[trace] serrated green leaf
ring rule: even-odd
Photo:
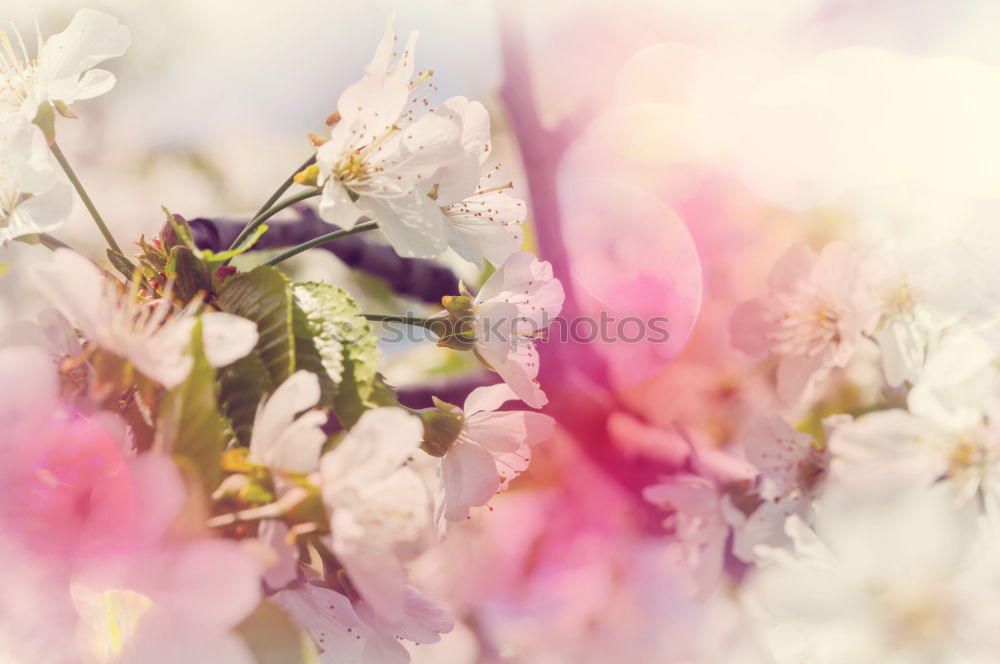
[[[306,325],[326,375],[334,387],[331,405],[338,418],[345,427],[351,427],[366,409],[375,407],[376,367],[379,355],[376,340],[369,324],[361,315],[359,308],[345,291],[329,284],[314,282],[295,283],[293,290],[296,303],[303,313]]]
[[[217,304],[222,311],[241,316],[257,323],[259,338],[255,349],[269,374],[273,385],[278,386],[296,370],[295,339],[293,333],[293,300],[291,286],[286,277],[278,270],[269,266],[259,266],[251,271],[235,275],[226,279],[220,292]]]
[[[220,458],[231,436],[227,422],[218,409],[215,390],[215,372],[203,354],[200,319],[192,332],[192,347],[193,362],[190,372],[184,382],[167,393],[160,403],[156,419],[156,433],[153,445],[155,449],[181,458],[196,470],[206,492],[211,492],[221,480]]]
[[[274,386],[266,367],[256,351],[217,371],[220,389],[219,403],[222,410],[230,420],[238,442],[242,445],[249,446],[255,416],[259,404],[265,395],[273,392]]]
[[[319,377],[321,392],[320,406],[331,407],[336,390],[336,384],[328,370],[318,346],[321,340],[314,336],[314,325],[310,324],[307,314],[301,307],[297,298],[293,298],[293,334],[295,339],[296,369],[307,370]]]

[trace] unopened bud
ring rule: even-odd
[[[317,186],[319,173],[319,166],[314,163],[303,170],[295,174],[292,180],[297,184],[305,186]]]

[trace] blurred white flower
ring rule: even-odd
[[[551,434],[555,423],[551,417],[530,411],[513,411],[495,412],[504,402],[518,398],[505,383],[477,388],[469,394],[464,405],[464,421],[457,439],[447,450],[440,466],[441,492],[437,509],[444,518],[450,521],[459,521],[467,517],[471,507],[484,505],[495,493],[507,487],[508,483],[527,467],[530,459],[530,445],[545,439]]]
[[[115,85],[115,77],[109,71],[93,68],[107,59],[122,55],[132,41],[129,32],[115,17],[92,9],[84,8],[77,11],[64,31],[53,35],[43,42],[41,35],[37,33],[37,54],[35,58],[29,56],[26,44],[18,31],[14,28],[14,43],[6,33],[0,30],[0,113],[16,113],[28,120],[34,119],[40,104],[47,102],[57,103],[65,108],[76,101],[93,98],[110,90]]]
[[[747,459],[760,473],[757,482],[757,493],[761,502],[741,525],[734,527],[733,554],[747,562],[755,561],[755,548],[759,545],[782,546],[788,543],[784,530],[786,519],[794,514],[809,524],[827,475],[829,456],[828,451],[816,447],[812,436],[796,431],[781,418],[772,416],[754,421],[745,435],[743,443]]]
[[[181,310],[172,311],[168,297],[153,304],[139,302],[134,296],[121,293],[118,284],[106,278],[95,265],[82,256],[66,249],[57,249],[49,263],[33,265],[31,275],[35,286],[70,322],[77,326],[87,341],[131,362],[140,372],[169,389],[179,385],[187,376],[194,361],[189,351],[193,331],[200,316],[205,355],[211,366],[221,367],[243,357],[253,349],[258,339],[256,324],[240,317],[220,312],[198,314],[199,302],[193,302]]]
[[[510,256],[486,282],[474,299],[475,339],[474,351],[481,361],[500,375],[517,397],[532,407],[541,408],[548,401],[536,378],[539,370],[538,355],[534,342],[560,313],[564,298],[564,292],[560,281],[553,277],[551,265],[528,252],[519,252]]]
[[[715,483],[701,476],[690,474],[677,474],[663,479],[660,483],[644,488],[643,495],[647,501],[670,511],[670,515],[664,521],[664,527],[676,537],[677,543],[676,552],[679,556],[679,565],[693,574],[694,594],[700,598],[707,597],[717,586],[722,575],[726,544],[730,531],[730,523],[725,514],[727,508],[722,504],[726,500]]]
[[[776,356],[778,360],[777,389],[780,397],[790,405],[811,401],[831,371],[847,365],[864,333],[871,331],[879,317],[878,302],[859,273],[860,257],[846,242],[837,241],[827,244],[818,255],[804,244],[795,245],[771,272],[768,294],[744,303],[737,308],[731,321],[731,337],[733,345],[754,357]]]
[[[411,34],[401,54],[396,53],[396,41],[391,19],[362,80],[345,90],[338,102],[339,117],[328,140],[317,149],[318,183],[323,189],[319,210],[324,221],[349,228],[365,215],[378,222],[396,251],[405,256],[435,257],[445,250],[453,231],[437,200],[440,196],[449,202],[472,193],[478,180],[479,158],[467,159],[471,150],[483,144],[484,116],[487,141],[489,132],[488,116],[481,104],[460,98],[449,99],[440,109],[426,109],[430,104],[419,91],[432,72],[428,72],[413,80],[415,32]]]
[[[28,121],[17,116],[4,116],[0,113],[0,245],[23,235],[50,231],[60,227],[72,211],[73,199],[69,183],[55,170],[42,132]]]
[[[996,509],[1000,504],[1000,417],[996,404],[997,372],[992,362],[996,354],[986,342],[970,331],[959,328],[951,330],[929,356],[922,381],[910,391],[907,410],[897,408],[869,413],[837,428],[830,437],[831,469],[837,481],[868,492],[909,490],[924,490],[942,480],[958,505],[964,504],[982,491],[988,509]]]
[[[344,567],[351,582],[376,613],[392,623],[404,615],[406,571],[403,564],[406,547],[419,539],[431,522],[431,507],[426,487],[418,474],[406,465],[413,454],[424,454],[419,449],[424,434],[421,420],[399,408],[378,408],[365,413],[337,446],[323,456],[320,463],[323,499],[331,519],[332,550]]]
[[[955,513],[947,497],[931,490],[917,494],[903,493],[884,500],[861,500],[849,494],[827,495],[813,530],[793,515],[785,528],[794,543],[794,551],[771,550],[769,564],[752,572],[744,590],[744,600],[759,625],[762,639],[777,664],[808,662],[819,664],[885,664],[943,664],[993,661],[1000,649],[997,617],[1000,613],[1000,567],[995,536],[985,532],[973,509]]]

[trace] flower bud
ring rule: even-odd
[[[303,170],[295,174],[292,180],[297,184],[305,186],[317,186],[319,173],[319,166],[314,163]]]
[[[433,397],[435,408],[426,410],[419,413],[424,425],[424,438],[421,448],[430,455],[438,457],[444,456],[460,434],[464,425],[464,414],[461,408]]]

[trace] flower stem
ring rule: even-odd
[[[278,202],[256,215],[244,228],[230,246],[230,250],[238,248],[247,238],[251,236],[258,226],[268,219],[282,210],[294,204],[315,196],[320,195],[322,190],[318,188],[313,188],[288,197]]]
[[[316,160],[316,154],[314,153],[285,180],[281,185],[261,207],[253,217],[257,217],[267,210],[277,202],[285,191],[289,189],[294,182],[295,175],[312,165]]]
[[[312,154],[302,165],[286,178],[286,179],[253,216],[247,226],[240,234],[229,249],[233,249],[250,236],[256,226],[252,226],[255,220],[270,209],[280,198],[294,183],[294,178],[296,174],[307,168],[316,161],[316,155]]]
[[[432,331],[440,325],[440,319],[435,317],[421,317],[401,315],[371,314],[363,314],[368,321],[377,322],[396,322],[424,328]]]
[[[60,248],[64,248],[71,249],[71,247],[65,243],[50,235],[45,233],[38,234],[38,243],[40,244],[48,249],[53,250]]]
[[[119,246],[84,188],[58,145],[53,140],[50,145],[51,151],[69,179],[74,188],[91,215],[110,248],[119,254],[123,254]]]
[[[312,248],[343,237],[378,228],[377,222],[371,221],[365,223],[359,224],[349,229],[342,229],[319,236],[301,244],[295,246],[268,260],[265,264],[272,266],[276,265],[300,253]]]

